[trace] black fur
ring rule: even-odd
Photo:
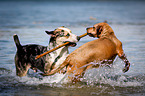
[[[63,37],[67,37],[69,36],[69,32],[67,35],[64,35],[64,32],[59,30],[54,30],[56,31],[45,31],[47,34],[51,36],[51,37],[49,41],[49,45],[48,46],[44,46],[33,44],[26,45],[22,46],[20,43],[18,36],[16,35],[13,36],[14,40],[15,43],[17,48],[17,52],[15,56],[15,60],[16,72],[17,76],[19,76],[21,77],[26,75],[28,71],[29,68],[33,69],[36,73],[37,69],[38,69],[44,73],[48,73],[55,65],[58,60],[60,60],[60,61],[65,58],[61,58],[64,56],[67,56],[68,52],[68,46],[72,46],[72,47],[76,46],[76,42],[79,41],[80,38],[76,36],[76,40],[78,40],[73,42],[68,41],[66,42],[71,42],[68,45],[61,49],[60,54],[56,52],[51,53],[55,55],[54,57],[49,54],[46,55],[36,60],[35,61],[36,56],[41,54],[59,45],[60,44],[57,44],[56,40],[58,39],[56,38]],[[66,41],[64,40],[60,41],[61,43],[65,43]],[[65,38],[66,40],[68,39],[66,38]],[[49,58],[50,60],[50,61],[48,60]]]
[[[23,72],[23,68],[25,71],[26,69],[27,64],[30,64],[32,69],[34,68],[38,68],[40,71],[44,72],[44,69],[46,56],[43,56],[43,57],[36,60],[35,59],[36,56],[41,54],[47,51],[47,47],[45,46],[38,45],[34,44],[26,45],[22,46],[20,43],[17,35],[14,35],[14,40],[17,48],[17,52],[15,58],[15,63],[17,68],[16,67],[16,71],[20,71],[15,73],[17,73],[17,75],[24,74],[20,72]],[[20,70],[17,69],[21,68]]]

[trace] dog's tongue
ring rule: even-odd
[[[73,43],[69,46],[74,47],[78,44],[74,43]]]
[[[70,42],[68,45],[72,47],[74,47],[78,44]]]

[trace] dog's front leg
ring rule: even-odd
[[[125,73],[126,72],[129,70],[130,64],[124,53],[122,47],[120,51],[118,51],[118,55],[120,58],[121,59],[125,62],[125,66],[122,71]]]
[[[129,70],[130,64],[124,53],[124,52],[122,48],[122,43],[120,42],[118,42],[117,47],[117,53],[121,60],[122,58],[123,62],[124,60],[125,66],[122,71],[125,73],[126,72]]]
[[[123,71],[124,73],[128,71],[130,66],[130,64],[126,57],[124,53],[120,56],[119,56],[125,63],[125,68],[124,66]]]
[[[44,74],[48,74],[51,70],[51,65],[47,62],[46,61],[44,68]]]

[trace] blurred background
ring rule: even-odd
[[[79,96],[88,96],[92,95],[107,96],[145,96],[145,32],[145,0],[0,0],[0,96],[23,96],[28,95],[43,96]],[[88,70],[85,75],[82,83],[74,84],[67,84],[63,82],[59,83],[64,75],[57,74],[53,76],[47,77],[42,77],[37,74],[32,72],[27,76],[20,78],[15,75],[15,70],[14,57],[16,52],[16,48],[13,39],[13,35],[16,34],[19,36],[22,45],[29,44],[37,44],[47,46],[50,37],[45,33],[46,30],[50,31],[56,29],[57,27],[64,26],[72,30],[72,33],[79,35],[86,33],[86,28],[92,26],[97,23],[103,22],[107,19],[108,24],[112,27],[117,37],[123,44],[123,48],[126,55],[131,64],[130,70],[126,73],[121,72],[123,67],[124,67],[124,63],[117,57],[111,68],[100,68],[96,69]],[[70,53],[80,46],[85,43],[93,40],[98,38],[93,38],[86,36],[79,41],[76,47],[70,47],[69,49]]]

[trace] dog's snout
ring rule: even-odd
[[[89,28],[86,28],[87,31]]]
[[[86,27],[87,33],[91,33],[92,29],[92,27],[88,27],[87,29]]]
[[[93,34],[89,33],[87,34],[91,37],[95,37]]]
[[[78,35],[77,38],[78,41],[81,39]]]

